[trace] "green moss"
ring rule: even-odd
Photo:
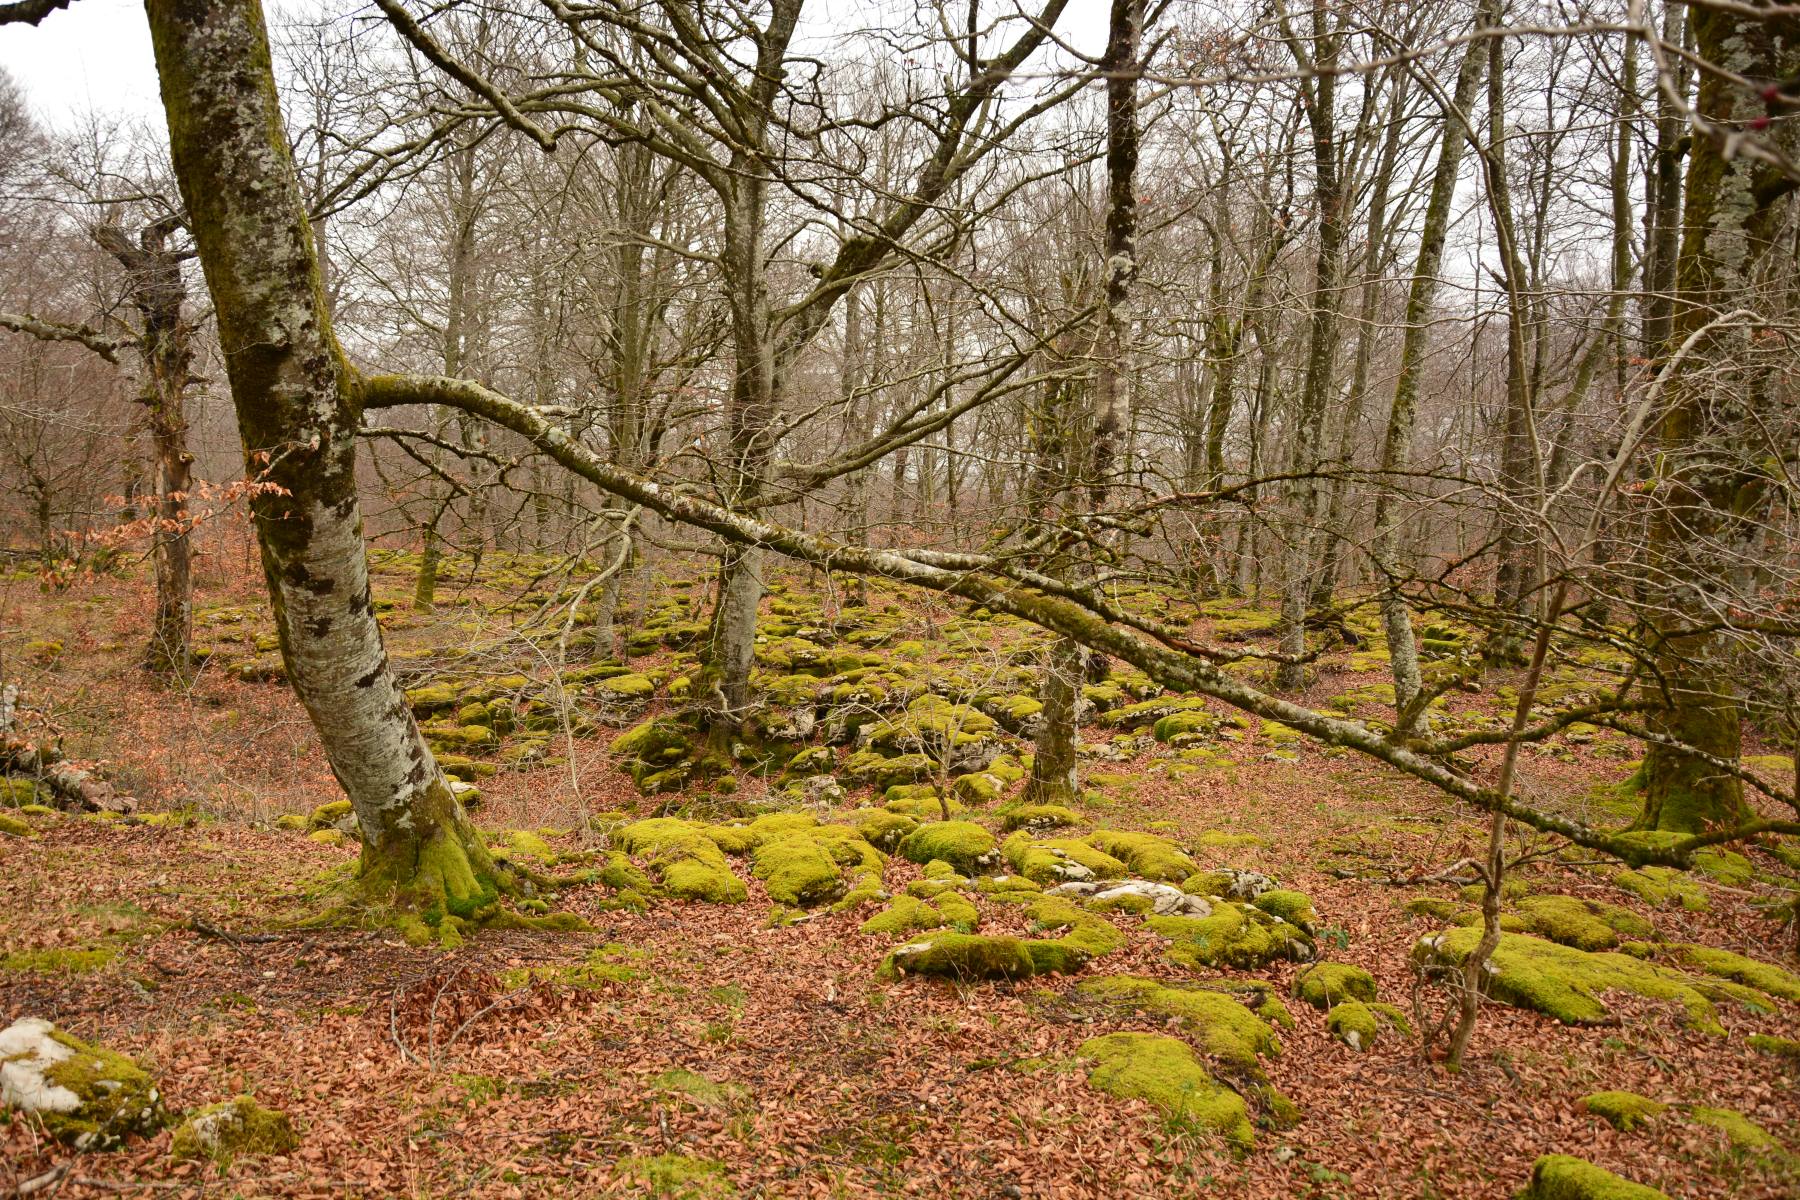
[[[1665,1193],[1626,1179],[1584,1160],[1564,1155],[1544,1155],[1535,1162],[1529,1184],[1517,1195],[1516,1200],[1670,1200]]]
[[[1613,883],[1657,908],[1677,906],[1689,911],[1708,911],[1709,901],[1703,888],[1683,872],[1667,867],[1647,866],[1635,869],[1621,869],[1612,876]]]
[[[854,752],[845,759],[841,769],[844,777],[853,784],[870,785],[882,790],[927,779],[938,771],[938,763],[924,753],[906,753],[890,756],[872,748]]]
[[[1025,979],[1037,973],[1037,967],[1025,941],[1014,937],[953,933],[930,934],[897,948],[888,955],[882,966],[882,975],[926,974],[964,979]]]
[[[972,821],[935,821],[921,826],[904,837],[898,845],[898,853],[910,861],[921,864],[941,859],[963,874],[973,874],[993,861],[995,843],[993,835],[986,829]]]
[[[1366,1005],[1359,1001],[1350,1000],[1334,1005],[1327,1014],[1326,1022],[1328,1031],[1354,1049],[1365,1050],[1372,1046],[1379,1036],[1380,1026],[1375,1013]]]
[[[1334,962],[1318,962],[1307,968],[1297,976],[1294,987],[1294,994],[1314,1007],[1323,1011],[1344,1000],[1374,1001],[1378,993],[1373,975],[1360,966]]]
[[[1673,957],[1684,966],[1702,971],[1707,974],[1741,983],[1773,996],[1792,1001],[1800,1001],[1800,976],[1783,968],[1725,950],[1694,944],[1679,944],[1670,947]]]
[[[1197,847],[1205,849],[1233,849],[1262,848],[1268,845],[1267,841],[1260,836],[1249,834],[1237,834],[1220,831],[1205,831],[1194,840]]]
[[[1077,986],[1078,996],[1178,1021],[1186,1032],[1196,1036],[1204,1053],[1242,1073],[1260,1072],[1260,1057],[1279,1055],[1281,1046],[1271,1027],[1240,1002],[1220,992],[1197,987],[1173,986],[1136,976],[1124,975],[1091,979]]]
[[[128,1057],[82,1041],[43,1022],[22,1020],[0,1033],[10,1043],[6,1061],[36,1076],[40,1071],[45,1084],[72,1093],[76,1104],[66,1112],[43,1107],[34,1114],[49,1134],[83,1152],[117,1148],[131,1135],[153,1133],[166,1122],[159,1092],[149,1074]]]
[[[261,1106],[251,1096],[241,1095],[231,1101],[207,1106],[188,1116],[174,1132],[171,1143],[171,1155],[178,1160],[204,1158],[225,1166],[239,1156],[261,1154],[284,1154],[298,1148],[299,1140],[286,1113]]]
[[[1408,899],[1402,907],[1408,914],[1429,917],[1440,921],[1462,923],[1472,910],[1454,901],[1428,896],[1419,896]]]
[[[749,1099],[749,1091],[740,1084],[716,1082],[696,1072],[680,1068],[661,1073],[652,1080],[652,1087],[660,1097],[688,1108],[729,1111],[743,1107]]]
[[[619,943],[609,943],[591,950],[581,962],[572,964],[554,964],[517,968],[500,972],[498,977],[503,987],[512,991],[534,982],[547,983],[576,988],[595,989],[614,984],[627,984],[642,978],[644,971],[628,964],[644,957],[644,953]]]
[[[1487,981],[1487,993],[1500,1002],[1541,1012],[1569,1025],[1605,1024],[1611,1017],[1601,997],[1609,990],[1618,990],[1651,999],[1677,1001],[1684,1007],[1690,1024],[1707,1032],[1722,1033],[1710,995],[1731,995],[1742,1002],[1748,996],[1726,990],[1735,985],[1707,984],[1675,970],[1644,962],[1620,953],[1592,953],[1523,934],[1502,934],[1491,960]],[[1480,938],[1480,929],[1460,928],[1427,936],[1414,946],[1414,960],[1458,965],[1473,951]]]
[[[1039,932],[1069,931],[1060,940],[1089,958],[1109,954],[1125,945],[1124,935],[1109,920],[1085,911],[1065,897],[1040,896],[1027,903],[1025,914]]]
[[[666,1200],[721,1200],[738,1194],[726,1176],[724,1165],[718,1162],[671,1153],[655,1156],[633,1156],[620,1159],[614,1166],[618,1174],[633,1185],[633,1194],[654,1196]]]
[[[334,826],[339,822],[352,815],[353,809],[350,800],[342,799],[321,805],[312,810],[307,819],[306,826],[309,830],[319,830]]]
[[[1257,968],[1279,959],[1310,961],[1314,952],[1312,941],[1296,927],[1251,906],[1219,901],[1207,917],[1180,916],[1152,917],[1145,923],[1150,930],[1172,940],[1170,959],[1182,966]]]
[[[1584,1097],[1578,1102],[1585,1110],[1603,1119],[1620,1131],[1630,1132],[1666,1110],[1668,1105],[1630,1091],[1601,1091]]]
[[[30,839],[37,836],[36,832],[28,822],[0,812],[0,836],[5,836]]]
[[[1279,917],[1310,935],[1315,931],[1319,920],[1309,897],[1298,891],[1283,889],[1274,889],[1257,896],[1253,902],[1255,907],[1267,913]]]
[[[862,837],[876,847],[886,851],[893,851],[901,839],[918,827],[919,822],[913,817],[883,809],[861,809],[851,814],[849,819]]]
[[[1178,1127],[1214,1131],[1238,1148],[1250,1148],[1254,1139],[1243,1098],[1213,1079],[1186,1042],[1162,1035],[1126,1032],[1110,1034],[1087,1041],[1077,1051],[1078,1058],[1090,1062],[1089,1086],[1114,1097],[1147,1101]]]
[[[672,897],[714,903],[734,903],[747,899],[747,887],[732,871],[724,855],[715,842],[690,823],[672,818],[653,818],[625,826],[614,834],[616,844],[627,853],[647,857],[664,890]]]
[[[955,891],[947,891],[937,896],[934,902],[935,906],[954,929],[963,932],[974,932],[980,921],[979,911],[973,903]]]
[[[1086,839],[1089,845],[1124,863],[1131,875],[1153,881],[1179,883],[1195,873],[1196,866],[1174,841],[1154,834],[1101,830]]]
[[[1747,1039],[1747,1044],[1760,1052],[1795,1061],[1800,1063],[1800,1041],[1772,1035],[1752,1034]]]
[[[279,830],[291,832],[305,830],[307,823],[307,818],[299,814],[287,813],[277,817],[274,823],[274,827]]]
[[[907,895],[902,895],[895,897],[888,908],[865,921],[858,930],[861,934],[892,936],[939,928],[947,923],[945,916],[933,905]]]
[[[1188,894],[1209,897],[1220,897],[1229,893],[1233,877],[1227,871],[1207,871],[1197,873],[1184,880],[1181,886],[1183,891]]]
[[[1732,1146],[1737,1149],[1758,1152],[1779,1150],[1782,1144],[1765,1130],[1738,1112],[1730,1109],[1696,1106],[1686,1110],[1687,1116],[1696,1123],[1716,1129],[1724,1133]]]
[[[1513,905],[1512,912],[1517,918],[1521,929],[1562,944],[1590,951],[1614,949],[1622,937],[1637,939],[1655,938],[1655,928],[1642,917],[1621,906],[1565,895],[1535,895],[1523,898]]]
[[[1075,815],[1075,811],[1062,804],[1017,804],[998,812],[1001,823],[1001,833],[1012,833],[1013,829],[1048,829],[1079,824],[1081,819]]]
[[[119,952],[115,947],[52,948],[14,952],[0,958],[0,969],[55,974],[84,974],[102,969],[114,960]]]
[[[764,881],[771,899],[777,903],[800,907],[810,907],[834,898],[843,891],[842,873],[833,857],[807,832],[794,832],[784,837],[763,841],[753,852],[753,875]]]
[[[1036,842],[1023,830],[1011,834],[1001,848],[1002,855],[1013,871],[1038,884],[1058,883],[1070,879],[1106,879],[1122,877],[1127,871],[1125,863],[1079,839],[1050,839]]]
[[[39,785],[33,780],[26,778],[0,775],[0,807],[22,808],[38,802],[40,791]]]

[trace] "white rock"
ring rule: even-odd
[[[0,1107],[9,1107],[28,1112],[44,1111],[70,1113],[80,1108],[81,1100],[73,1091],[50,1082],[45,1073],[56,1064],[73,1057],[75,1052],[52,1037],[53,1025],[42,1018],[21,1018],[0,1033]]]

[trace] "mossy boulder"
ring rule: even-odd
[[[1715,1035],[1725,1032],[1715,1016],[1714,998],[1731,998],[1753,1010],[1766,1010],[1774,1005],[1765,995],[1741,984],[1697,979],[1685,973],[1615,952],[1588,952],[1528,935],[1503,933],[1488,964],[1485,992],[1502,1003],[1541,1012],[1569,1025],[1602,1024],[1612,1017],[1602,998],[1610,990],[1680,1003],[1690,1025]],[[1468,926],[1429,935],[1414,945],[1413,961],[1428,966],[1459,966],[1480,942],[1481,930]]]
[[[353,809],[351,803],[347,798],[322,804],[313,809],[306,820],[306,829],[317,830],[338,827],[348,819],[353,820]]]
[[[37,836],[35,829],[25,820],[0,812],[0,836],[29,839]]]
[[[734,903],[747,899],[747,886],[733,873],[725,856],[716,843],[693,824],[673,818],[654,818],[626,825],[614,834],[615,844],[626,853],[646,857],[663,890],[671,897],[714,903]]]
[[[620,767],[643,791],[665,790],[680,786],[691,773],[691,764],[697,755],[693,732],[674,718],[658,717],[642,723],[616,738],[610,748]]]
[[[1528,1186],[1516,1195],[1515,1200],[1671,1200],[1665,1193],[1626,1179],[1585,1160],[1565,1155],[1544,1155],[1535,1162]]]
[[[1672,958],[1685,967],[1748,986],[1769,995],[1800,1003],[1800,976],[1781,967],[1729,951],[1696,944],[1678,944],[1668,948]]]
[[[1000,851],[1010,868],[1025,878],[1041,885],[1065,882],[1120,878],[1127,873],[1127,864],[1083,840],[1073,838],[1034,840],[1026,831],[1017,831],[1007,838]]]
[[[786,836],[763,841],[752,850],[754,876],[764,881],[771,900],[777,903],[798,907],[811,907],[835,898],[844,891],[843,874],[831,853],[807,832],[795,832]]]
[[[954,933],[930,934],[898,947],[886,957],[881,970],[884,975],[922,974],[974,980],[999,979],[1026,979],[1039,972],[1025,940],[1013,937]]]
[[[1654,907],[1678,907],[1690,911],[1708,911],[1709,900],[1703,887],[1686,873],[1669,867],[1646,866],[1619,870],[1612,875],[1612,882]]]
[[[1297,927],[1310,936],[1317,932],[1318,916],[1309,897],[1299,891],[1278,888],[1263,892],[1254,898],[1253,905],[1264,912],[1280,918]]]
[[[1177,843],[1170,839],[1153,834],[1127,831],[1100,830],[1085,840],[1090,846],[1124,863],[1128,874],[1156,882],[1179,883],[1195,873],[1198,868]]]
[[[866,935],[896,936],[939,928],[949,923],[944,914],[932,904],[909,895],[895,896],[888,908],[866,920],[859,928],[859,932]]]
[[[926,779],[938,772],[938,762],[923,753],[905,753],[890,756],[874,749],[858,750],[847,757],[841,767],[841,775],[853,785],[868,785],[884,791],[894,786],[913,783]]]
[[[1695,1106],[1686,1110],[1687,1116],[1692,1122],[1721,1131],[1734,1149],[1761,1153],[1781,1150],[1781,1143],[1760,1126],[1735,1110],[1702,1106]]]
[[[1296,926],[1252,906],[1231,902],[1218,902],[1208,917],[1176,916],[1152,917],[1145,923],[1150,930],[1172,940],[1168,957],[1177,964],[1194,968],[1211,967],[1258,968],[1276,960],[1311,961],[1317,952],[1311,939]]]
[[[1077,986],[1076,993],[1082,998],[1177,1021],[1185,1032],[1195,1036],[1205,1054],[1241,1072],[1258,1072],[1260,1059],[1280,1054],[1280,1043],[1271,1027],[1236,998],[1202,986],[1176,986],[1128,974],[1090,979]]]
[[[919,822],[914,817],[882,809],[861,809],[850,814],[848,819],[862,837],[877,848],[890,852],[894,851],[900,840],[918,828]]]
[[[1401,1011],[1392,1005],[1346,1000],[1333,1006],[1326,1014],[1326,1025],[1329,1032],[1354,1050],[1365,1051],[1372,1046],[1386,1029],[1392,1028],[1404,1034],[1410,1034],[1410,1026]]]
[[[1248,1149],[1255,1139],[1243,1098],[1213,1078],[1190,1046],[1176,1038],[1156,1034],[1121,1032],[1090,1039],[1077,1050],[1077,1058],[1089,1064],[1088,1086],[1121,1099],[1142,1100],[1154,1106],[1171,1124],[1217,1133],[1236,1148]]]
[[[1072,826],[1080,823],[1080,817],[1068,807],[1060,804],[1025,804],[1012,806],[998,812],[1002,832],[1009,833],[1022,829],[1038,831],[1059,827]]]
[[[1307,1003],[1323,1011],[1349,999],[1372,1003],[1378,997],[1374,977],[1364,968],[1351,964],[1320,961],[1303,970],[1295,979],[1294,994]]]
[[[0,1106],[32,1115],[50,1135],[82,1152],[117,1148],[131,1135],[147,1135],[161,1128],[166,1120],[160,1094],[149,1074],[126,1056],[90,1044],[57,1029],[50,1021],[23,1017],[0,1032]]]
[[[1562,895],[1531,895],[1515,901],[1510,912],[1520,930],[1538,935],[1561,944],[1591,951],[1615,949],[1623,938],[1647,939],[1656,937],[1656,931],[1649,921],[1624,907],[1594,900]]]
[[[174,1131],[171,1143],[171,1155],[177,1159],[208,1159],[223,1166],[240,1156],[260,1154],[285,1154],[297,1148],[299,1141],[287,1113],[261,1106],[251,1096],[241,1095],[230,1101],[205,1107],[189,1115]]]
[[[994,837],[987,829],[973,822],[952,820],[931,822],[920,826],[901,839],[897,849],[901,856],[914,863],[927,864],[935,860],[945,861],[963,875],[972,875],[996,862]]]
[[[1667,1110],[1668,1105],[1633,1092],[1616,1090],[1597,1092],[1583,1097],[1578,1103],[1583,1109],[1603,1119],[1620,1131],[1630,1132]]]

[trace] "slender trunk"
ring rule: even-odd
[[[1400,473],[1409,466],[1416,424],[1421,371],[1430,334],[1428,326],[1449,226],[1449,217],[1467,137],[1467,121],[1485,63],[1485,51],[1477,39],[1465,51],[1444,121],[1407,302],[1404,334],[1394,394],[1383,441],[1380,465],[1381,481],[1376,493],[1370,554],[1382,581],[1380,605],[1400,717],[1396,733],[1404,737],[1418,720],[1422,681],[1410,610],[1401,586],[1404,574],[1398,543],[1402,521]],[[1490,7],[1485,4],[1476,17],[1478,29],[1490,20]]]

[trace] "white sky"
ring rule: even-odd
[[[52,13],[36,28],[18,23],[0,27],[0,65],[20,83],[35,114],[51,128],[67,128],[81,115],[91,111],[130,118],[158,115],[160,103],[143,0],[77,0],[68,9]]]

